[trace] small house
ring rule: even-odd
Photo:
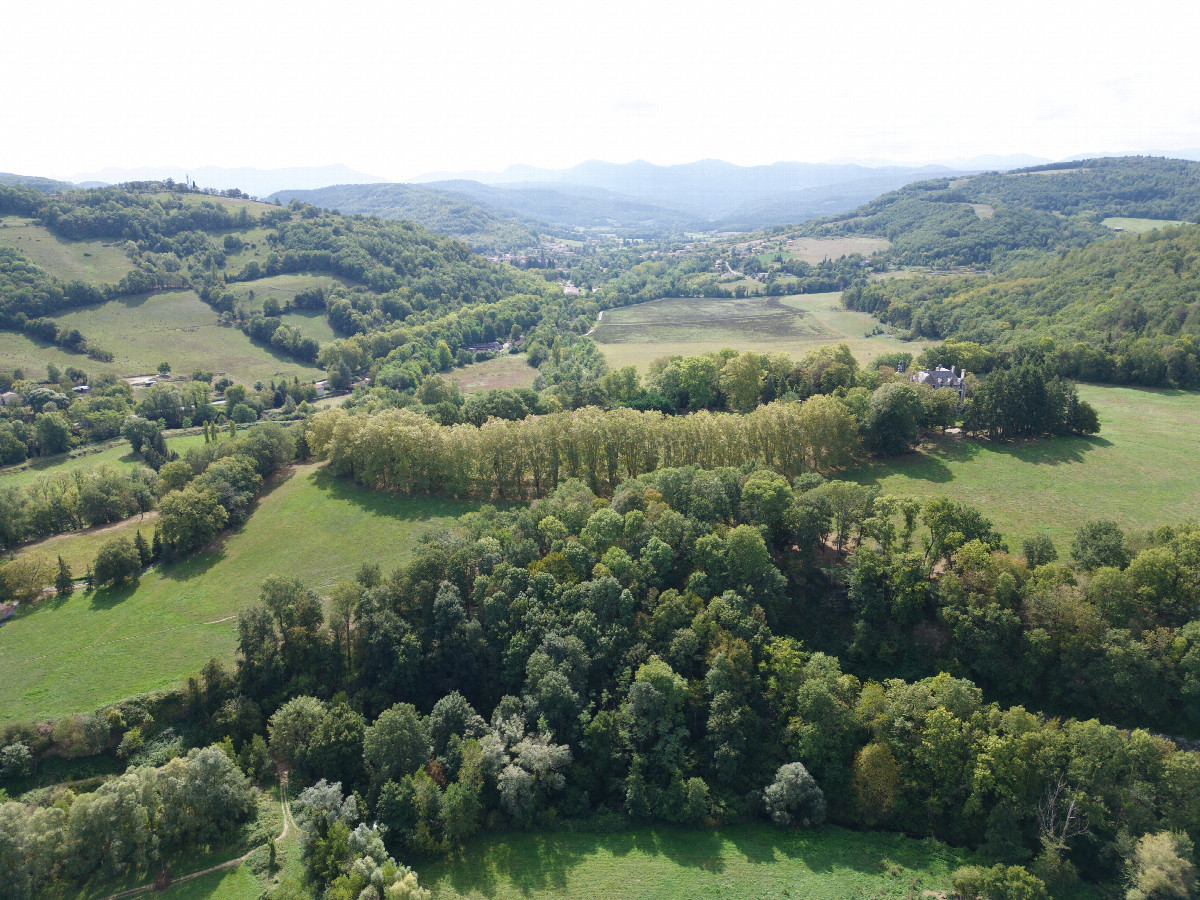
[[[90,393],[91,389],[89,385],[83,384],[85,385],[79,385],[72,388],[73,392],[80,394],[86,394]]]
[[[14,602],[0,605],[0,624],[15,615],[16,610],[19,604]]]
[[[0,406],[6,407],[15,402],[20,402],[20,396],[18,393],[11,391],[7,391],[0,395]]]
[[[324,380],[313,383],[315,388],[317,397],[324,397],[329,387],[329,384],[327,380]]]

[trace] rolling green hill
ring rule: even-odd
[[[128,374],[145,369],[146,361],[168,359],[178,366],[217,369],[235,379],[253,381],[278,374],[315,376],[320,350],[338,337],[414,327],[517,295],[549,293],[546,281],[478,257],[462,244],[413,223],[339,215],[302,204],[292,208],[150,182],[48,195],[23,185],[0,188],[0,333],[0,367],[41,369],[49,362],[70,365],[72,354],[89,354],[89,371]],[[403,330],[382,347],[332,357],[356,372],[410,339]],[[186,320],[179,328],[142,328],[141,313],[152,308],[169,314],[186,306]],[[454,346],[495,337],[482,315],[456,331]],[[219,324],[238,325],[243,333],[231,341],[204,336]],[[444,333],[438,331],[421,345],[432,355]],[[220,347],[219,358],[206,365],[204,355]],[[169,310],[160,297],[184,298]],[[192,363],[172,358],[180,346]],[[289,309],[306,315],[288,317]]]
[[[294,199],[306,203],[351,214],[361,214],[415,221],[430,230],[462,241],[478,252],[515,250],[538,245],[538,226],[510,212],[453,192],[437,191],[411,184],[361,184],[357,185],[338,185],[312,190],[285,190],[273,194],[270,199],[288,203]]]
[[[1112,235],[1101,223],[1107,216],[1200,221],[1200,162],[1143,157],[1121,157],[1060,163],[1009,172],[918,182],[886,194],[843,215],[808,225],[813,234],[866,234],[889,238],[894,244],[886,260],[895,265],[937,266],[997,266],[1016,251],[1059,251]]]

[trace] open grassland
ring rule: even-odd
[[[1016,552],[1022,539],[1043,531],[1051,536],[1064,556],[1074,532],[1085,520],[1112,519],[1126,529],[1146,528],[1200,516],[1200,469],[1196,464],[1196,449],[1200,441],[1200,394],[1132,388],[1080,385],[1079,395],[1097,408],[1102,426],[1099,436],[1004,443],[947,439],[921,452],[876,462],[846,477],[879,486],[883,492],[920,498],[947,496],[979,506]]]
[[[676,354],[691,355],[729,348],[766,353],[786,352],[797,359],[816,347],[845,341],[864,365],[880,353],[898,350],[916,353],[925,345],[918,342],[903,342],[885,335],[865,336],[879,324],[868,315],[844,309],[838,292],[780,297],[755,297],[735,299],[666,298],[619,309],[608,310],[593,335],[613,368],[633,365],[643,371],[657,358]]]
[[[892,834],[852,832],[836,828],[793,831],[762,825],[742,825],[711,830],[643,828],[620,834],[554,833],[516,833],[483,837],[469,845],[461,857],[417,867],[421,883],[432,890],[435,899],[541,900],[550,898],[622,900],[672,900],[676,898],[725,897],[752,900],[771,898],[805,898],[809,900],[842,900],[853,897],[892,898],[920,897],[926,891],[949,892],[951,872],[964,863],[967,854],[931,841],[919,841]]]
[[[406,561],[419,534],[431,528],[444,527],[475,504],[435,499],[398,498],[377,494],[327,475],[320,466],[307,464],[269,489],[246,525],[195,557],[145,572],[138,585],[93,592],[79,592],[65,600],[47,599],[25,610],[0,629],[0,721],[50,718],[70,712],[86,711],[124,697],[179,684],[213,656],[231,660],[236,646],[236,612],[256,599],[261,581],[271,574],[291,575],[320,590],[351,576],[362,562],[378,562],[386,571]]]
[[[154,372],[160,362],[167,360],[178,373],[201,369],[250,383],[294,376],[307,380],[321,377],[321,370],[254,342],[237,328],[218,325],[216,314],[192,291],[173,291],[163,293],[122,298],[58,316],[60,324],[80,330],[88,339],[115,354],[114,363],[106,364],[86,360],[85,368],[94,371],[111,371],[124,376]],[[46,364],[41,360],[8,360],[0,344],[0,368],[23,365],[33,371]]]
[[[527,357],[523,354],[509,354],[505,353],[485,361],[454,369],[446,375],[447,379],[456,382],[463,394],[468,395],[485,390],[523,388],[532,386],[538,374],[536,369],[529,365]]]
[[[47,272],[65,281],[79,280],[98,285],[115,284],[133,269],[133,264],[120,246],[100,240],[65,241],[59,238],[46,228],[33,220],[14,216],[0,217],[0,246],[14,248]]]
[[[0,469],[0,487],[19,487],[36,480],[42,476],[105,464],[126,466],[138,461],[128,442],[123,439],[115,439],[106,443],[81,447],[68,454],[31,459],[20,465]],[[181,454],[194,447],[203,446],[204,440],[199,428],[176,431],[166,431],[164,435],[169,449]]]
[[[1120,229],[1126,232],[1142,233],[1167,226],[1189,224],[1180,220],[1150,219],[1144,218],[1116,217],[1110,217],[1102,220],[1101,224],[1112,229]]]
[[[94,527],[52,536],[21,547],[18,556],[36,552],[45,553],[53,560],[61,556],[70,568],[77,581],[82,581],[87,568],[94,560],[101,546],[108,541],[120,537],[125,537],[132,542],[139,530],[148,544],[152,540],[158,511],[151,512],[108,525]]]

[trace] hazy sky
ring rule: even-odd
[[[500,169],[515,162],[562,168],[590,158],[619,162],[642,158],[664,165],[716,157],[744,165],[853,156],[919,160],[1016,151],[1054,158],[1085,152],[1200,148],[1200,76],[1195,55],[1200,3],[1115,0],[907,1],[902,0],[625,2],[406,0],[383,2],[178,0],[38,1],[5,8],[5,86],[0,118],[0,171],[63,176],[107,166],[200,165],[276,167],[341,163],[398,181],[431,170]]]

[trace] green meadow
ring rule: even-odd
[[[1098,410],[1102,427],[1099,435],[1014,442],[989,442],[947,437],[918,452],[872,463],[846,477],[878,486],[883,492],[920,498],[947,496],[978,506],[993,522],[1016,552],[1022,539],[1043,531],[1051,536],[1064,555],[1075,530],[1088,519],[1112,519],[1126,529],[1142,529],[1200,516],[1200,469],[1196,464],[1196,449],[1200,442],[1200,394],[1177,391],[1081,385],[1078,393]]]
[[[1102,220],[1101,225],[1115,230],[1119,229],[1127,232],[1142,233],[1167,226],[1189,224],[1181,220],[1154,219],[1122,217],[1110,217]]]
[[[842,900],[849,897],[900,898],[949,895],[951,873],[967,861],[967,853],[932,841],[922,841],[886,833],[859,833],[836,828],[794,831],[763,825],[738,825],[709,830],[651,827],[615,834],[595,834],[574,832],[498,834],[478,838],[456,857],[416,867],[423,886],[431,889],[435,900],[542,900],[604,897],[608,900],[666,900],[723,897],[745,900]]]
[[[33,220],[14,216],[0,217],[0,246],[12,248],[23,254],[41,268],[65,281],[80,280],[98,285],[116,284],[133,269],[133,264],[119,244],[96,240],[69,241],[60,239],[45,227]]]
[[[304,465],[268,489],[247,524],[194,557],[145,572],[137,585],[91,592],[81,591],[64,600],[50,598],[26,608],[0,630],[0,721],[49,718],[93,708],[134,694],[178,685],[213,656],[232,661],[236,643],[236,611],[256,600],[260,583],[271,574],[293,575],[321,591],[352,575],[363,562],[378,562],[386,571],[407,560],[420,533],[447,525],[475,504],[438,499],[391,497],[373,493],[327,474],[320,465]]]
[[[169,361],[176,372],[187,373],[200,369],[249,383],[294,376],[310,381],[322,377],[321,370],[254,342],[237,328],[220,325],[213,310],[192,291],[173,291],[155,294],[125,297],[57,316],[61,325],[77,329],[93,342],[114,354],[114,363],[106,364],[86,360],[81,364],[89,371],[111,371],[123,376],[153,373],[161,361]],[[19,364],[35,371],[39,366],[31,361],[7,361],[0,345],[0,368]]]

